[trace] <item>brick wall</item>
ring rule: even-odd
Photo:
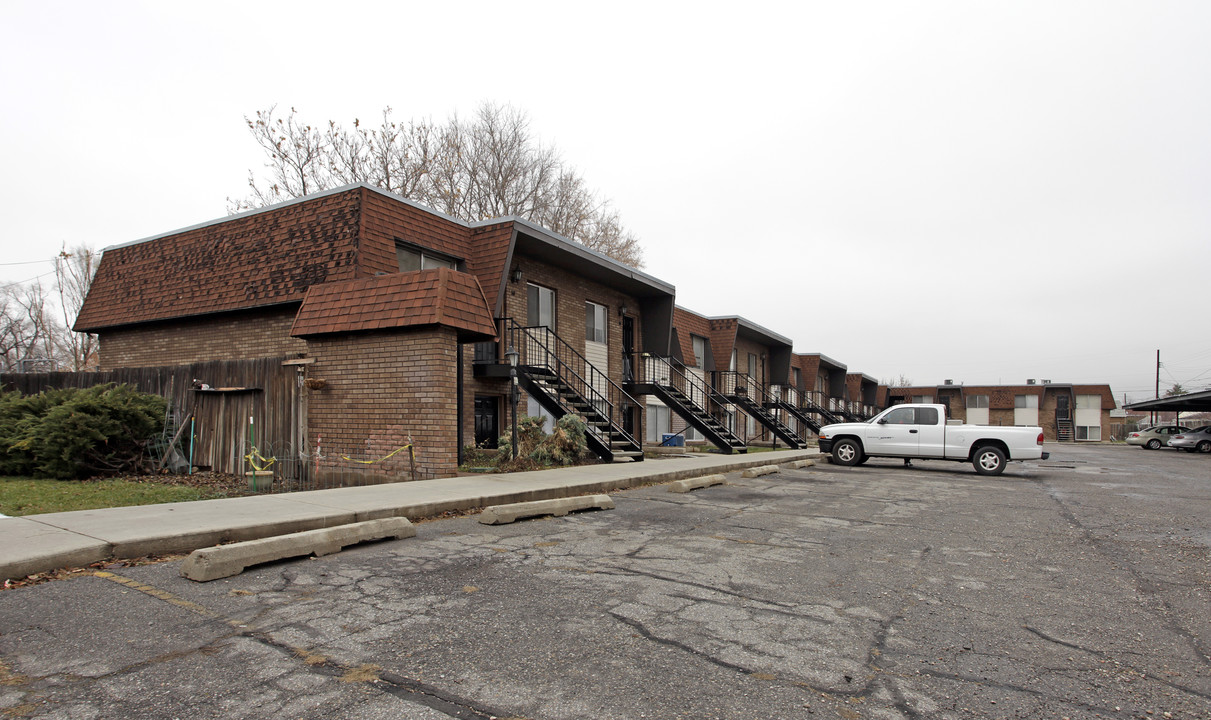
[[[245,359],[292,355],[306,351],[306,342],[288,335],[298,306],[293,304],[284,307],[149,324],[100,332],[100,370],[127,367],[143,367],[177,365],[216,360]]]
[[[333,474],[344,468],[388,475],[397,480],[409,479],[409,462],[406,450],[390,460],[367,466],[340,460],[340,453],[358,459],[379,459],[406,444],[410,436],[415,445],[418,478],[448,477],[456,474],[458,461],[457,433],[456,332],[448,328],[364,333],[309,339],[306,352],[316,360],[308,369],[308,378],[326,381],[324,388],[309,391],[308,406],[309,443],[320,444],[327,467]]]

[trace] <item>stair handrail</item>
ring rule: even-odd
[[[839,420],[834,413],[816,402],[809,396],[805,396],[800,399],[801,404],[800,407],[816,413],[829,423],[835,423]]]
[[[746,372],[734,371],[717,371],[722,381],[722,388],[721,393],[725,396],[729,394],[745,394],[761,407],[770,402],[770,398],[764,387]],[[743,393],[736,392],[739,387],[745,388]]]
[[[613,429],[633,444],[637,444],[636,439],[622,429],[620,412],[616,415],[617,407],[624,400],[637,407],[638,402],[547,326],[522,327],[510,318],[508,322],[511,346],[520,353],[519,364],[523,365],[547,367],[553,370],[556,376],[564,380],[575,380],[575,390],[593,405],[597,412],[605,417]],[[540,363],[531,362],[529,341],[541,348],[547,360]],[[601,393],[595,383],[597,379],[604,381],[609,397]],[[586,426],[600,439],[602,432],[590,424]],[[528,343],[518,343],[519,333]],[[550,359],[554,359],[556,367],[550,367]],[[618,403],[612,402],[611,397],[617,397]]]
[[[774,404],[769,394],[763,385],[746,373],[735,371],[718,371],[723,389],[723,395],[728,394],[727,389],[731,389],[731,394],[745,394],[756,405],[757,409],[767,414],[775,422],[784,427],[801,441],[805,441],[805,437],[782,421],[775,413],[770,411],[766,406]],[[736,387],[744,387],[745,393],[736,392]]]
[[[725,406],[730,404],[728,400],[682,362],[674,357],[656,355],[648,353],[636,353],[638,360],[635,364],[640,373],[639,377],[641,381],[657,384],[666,384],[683,392],[692,403],[705,412],[721,420],[726,411]],[[668,372],[667,382],[659,382],[665,378],[662,369]]]

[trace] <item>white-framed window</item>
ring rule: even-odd
[[[1038,409],[1038,396],[1031,394],[1029,395],[1015,395],[1015,409]]]
[[[933,404],[933,395],[912,395],[910,401],[911,403],[928,404]]]
[[[966,395],[966,407],[969,409],[985,409],[989,408],[989,395]]]
[[[589,301],[586,301],[586,340],[590,342],[594,342],[605,344],[607,340],[606,306]]]
[[[1101,412],[1102,396],[1094,394],[1084,395],[1077,394],[1075,398],[1075,415],[1074,419],[1075,439],[1079,441],[1101,441]]]
[[[543,326],[553,329],[555,328],[555,290],[531,283],[527,287],[527,325],[531,327]]]
[[[696,335],[691,335],[691,339],[694,358],[693,357],[694,367],[699,368],[705,368],[706,344],[706,339]]]
[[[405,272],[445,267],[454,270],[458,270],[458,260],[449,256],[429,250],[400,243],[396,243],[396,253],[399,272]]]
[[[1100,425],[1087,426],[1077,425],[1075,427],[1076,435],[1075,439],[1079,441],[1101,441],[1101,429]]]

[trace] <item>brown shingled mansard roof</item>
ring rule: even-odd
[[[91,332],[126,325],[301,301],[312,284],[350,279],[357,276],[360,199],[355,192],[319,196],[303,202],[293,202],[105,250],[89,292],[73,327],[77,332]]]
[[[502,312],[507,269],[517,249],[541,255],[545,260],[667,305],[670,318],[674,287],[521,219],[501,218],[469,224],[369,185],[359,184],[312,194],[301,198],[106,249],[88,295],[73,328],[79,332],[92,332],[144,323],[302,303],[311,287],[397,273],[396,242],[410,243],[462,261],[464,270],[476,278],[490,314]]]
[[[398,273],[313,286],[309,290],[290,331],[293,336],[303,336],[433,325],[452,327],[459,330],[460,340],[467,342],[491,339],[497,334],[492,315],[479,283],[474,276],[444,268]]]

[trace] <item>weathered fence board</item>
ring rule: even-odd
[[[305,418],[305,400],[299,373],[294,366],[282,366],[283,358],[265,358],[253,360],[214,361],[177,366],[117,369],[108,371],[72,373],[68,372],[0,374],[0,387],[31,395],[48,389],[89,387],[109,383],[129,384],[144,392],[154,393],[166,397],[177,423],[191,415],[195,418],[192,464],[200,468],[238,474],[250,469],[247,460],[250,438],[249,417],[253,419],[252,428],[258,450],[267,457],[274,452],[293,469],[305,472],[308,463],[297,461],[306,457]],[[190,434],[188,428],[182,435],[181,448],[186,455],[190,450]],[[208,385],[211,390],[194,389],[194,380]]]

